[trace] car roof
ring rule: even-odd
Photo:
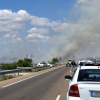
[[[92,62],[94,61],[88,60],[81,60],[78,62]]]
[[[100,69],[100,66],[81,66],[80,69]]]

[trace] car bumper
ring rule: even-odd
[[[74,97],[68,96],[68,92],[67,95],[67,100],[81,100],[80,97]]]
[[[70,97],[69,95],[68,100],[82,100],[78,97]]]

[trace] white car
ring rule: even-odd
[[[97,64],[90,64],[90,67],[89,64],[88,64],[84,66],[77,67],[76,71],[74,72],[72,78],[70,75],[66,75],[65,78],[66,79],[70,79],[67,93],[67,100],[100,100],[100,63],[99,65]]]
[[[49,63],[46,63],[48,67],[51,67],[49,68],[54,67],[54,65]]]
[[[82,66],[86,63],[93,63],[93,61],[89,60],[81,60],[78,62],[78,66]]]
[[[37,67],[46,67],[48,65],[44,62],[39,62],[37,65]]]

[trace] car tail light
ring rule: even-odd
[[[78,86],[79,85],[75,84],[71,86],[69,92],[69,96],[78,97],[80,97]]]

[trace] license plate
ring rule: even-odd
[[[92,97],[100,97],[100,91],[90,91],[91,98]]]

